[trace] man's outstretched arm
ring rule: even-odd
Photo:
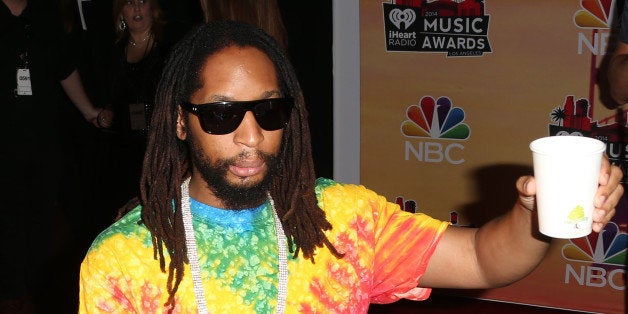
[[[419,283],[422,287],[445,288],[492,288],[507,285],[526,276],[540,263],[548,250],[551,239],[539,233],[536,223],[535,203],[536,185],[533,176],[525,176],[518,179],[516,185],[519,195],[517,202],[509,212],[489,222],[478,229],[474,228],[451,227],[446,230],[429,263],[426,272]],[[593,219],[593,232],[600,232],[615,214],[615,207],[624,191],[620,182],[623,172],[616,166],[611,166],[605,157],[599,179],[599,186],[595,197]]]

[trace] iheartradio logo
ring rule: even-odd
[[[398,9],[392,9],[389,14],[389,20],[399,29],[401,29],[401,23],[404,22],[404,29],[408,29],[408,28],[416,19],[416,14],[413,10],[409,9],[402,10]]]

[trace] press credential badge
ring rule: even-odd
[[[30,72],[28,68],[24,68],[22,69],[18,69],[17,72],[17,95],[32,95],[32,89],[30,76]]]

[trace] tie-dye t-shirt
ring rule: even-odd
[[[314,262],[299,255],[295,259],[289,252],[288,263],[288,287],[286,313],[332,312],[337,313],[366,313],[370,303],[390,303],[402,298],[422,300],[429,296],[430,289],[416,287],[438,242],[448,223],[433,219],[423,214],[412,214],[400,210],[397,204],[387,202],[385,198],[362,186],[342,184],[326,179],[318,179],[316,189],[318,203],[333,226],[326,234],[337,250],[345,255],[340,259],[333,256],[327,248],[317,248]],[[225,211],[192,201],[191,208],[206,302],[210,313],[274,313],[277,304],[278,276],[277,240],[272,211],[268,203],[258,208],[239,211]],[[159,262],[153,258],[153,249],[149,231],[140,223],[140,209],[136,208],[97,237],[82,263],[80,281],[80,313],[164,313],[168,294],[166,288],[168,275],[160,270]],[[185,264],[184,276],[176,294],[174,313],[196,313],[196,301],[189,265]],[[169,261],[166,252],[166,266]]]

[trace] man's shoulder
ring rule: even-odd
[[[315,183],[317,188],[320,187],[324,188],[329,186],[337,184],[337,182],[332,179],[322,177],[318,177],[320,178],[317,178]]]
[[[99,234],[93,242],[92,247],[98,247],[109,241],[120,239],[132,239],[132,238],[140,240],[147,229],[144,226],[141,221],[141,206],[137,206],[119,219]]]
[[[370,194],[375,192],[360,184],[348,183],[339,182],[333,179],[321,177],[316,180],[316,190],[317,194],[327,190],[327,191],[332,190],[337,190],[342,191],[346,193],[366,193]]]
[[[350,183],[344,183],[336,181],[332,179],[324,178],[317,178],[316,183],[315,191],[319,202],[326,202],[324,203],[335,202],[332,200],[337,200],[343,203],[358,202],[362,202],[366,200],[374,200],[385,201],[385,198],[373,191],[363,185]]]

